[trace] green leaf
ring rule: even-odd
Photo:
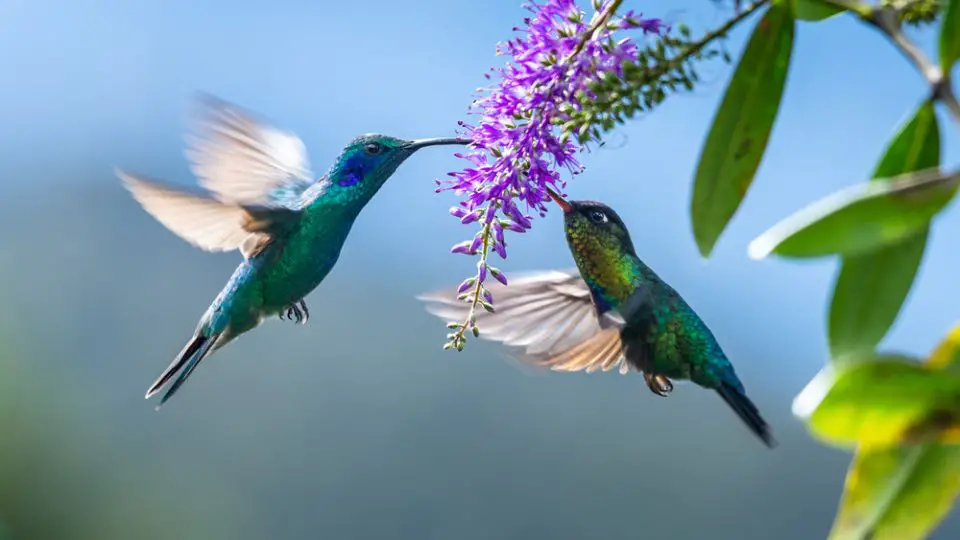
[[[933,368],[900,356],[884,355],[850,363],[828,366],[821,371],[794,400],[793,413],[807,422],[809,428],[815,436],[833,445],[846,447],[858,444],[863,448],[887,447],[932,436],[943,440],[956,438],[960,420],[960,374]]]
[[[828,19],[846,10],[841,7],[822,0],[796,0],[796,18],[799,20],[815,22]]]
[[[887,245],[901,242],[908,237],[919,233],[953,198],[960,175],[957,171],[945,174],[932,170],[859,184],[840,191],[812,204],[778,223],[752,241],[748,247],[749,257],[760,260],[773,253],[783,256],[799,258],[819,257],[833,254],[854,255],[871,251]]]
[[[933,103],[927,99],[921,105],[911,119],[904,125],[900,129],[888,147],[873,173],[872,178],[881,179],[934,167],[940,163],[940,134]]]
[[[960,56],[960,0],[949,0],[941,22],[941,30],[939,44],[939,51],[941,67],[945,77],[949,79],[953,66]]]
[[[708,257],[717,240],[740,205],[761,163],[774,122],[777,116],[790,62],[794,39],[794,2],[774,2],[758,23],[742,55],[714,119],[702,149],[694,183],[691,205],[691,216],[694,236],[701,254]]]
[[[830,540],[861,540],[869,536],[875,540],[921,539],[927,536],[948,513],[960,490],[960,446],[930,443],[925,444],[857,451],[847,475],[844,494],[837,517],[829,536]],[[931,355],[926,364],[931,369],[960,371],[960,324],[957,324]]]
[[[867,254],[844,257],[834,288],[829,315],[829,342],[832,358],[839,359],[872,351],[883,338],[896,319],[913,283],[924,253],[928,232],[927,228],[897,244],[887,245]]]
[[[894,322],[911,288],[923,257],[929,228],[925,227],[918,232],[896,243],[880,247],[876,250],[843,258],[840,270],[834,289],[829,318],[829,340],[832,358],[872,352],[887,333]],[[940,136],[932,101],[926,101],[899,131],[889,145],[874,172],[874,178],[885,178],[938,166],[940,161]]]

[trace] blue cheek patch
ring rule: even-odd
[[[353,171],[351,171],[341,177],[337,182],[338,185],[342,187],[349,187],[355,185],[361,181],[361,175]]]
[[[357,156],[351,156],[346,161],[343,173],[339,175],[339,179],[337,180],[337,184],[342,187],[349,187],[358,184],[363,178],[366,165],[362,159]]]

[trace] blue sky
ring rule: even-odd
[[[109,169],[116,164],[176,182],[193,183],[180,152],[187,101],[195,90],[208,91],[256,111],[304,138],[316,170],[323,172],[341,145],[357,133],[377,131],[407,137],[450,135],[487,68],[495,63],[494,47],[524,15],[518,1],[364,2],[142,0],[138,2],[95,0],[83,2],[11,0],[0,9],[0,66],[7,75],[0,94],[6,128],[0,131],[1,170],[9,189],[33,190],[76,181],[67,173],[35,181],[44,185],[14,186],[17,179],[54,161],[62,168],[103,167],[103,182],[114,182]],[[704,83],[692,94],[671,99],[663,108],[616,131],[607,147],[582,158],[589,171],[569,185],[570,196],[611,201],[630,227],[640,254],[691,301],[720,334],[742,331],[766,334],[765,340],[804,342],[808,359],[790,367],[808,377],[820,364],[826,351],[823,320],[835,263],[752,262],[746,257],[747,242],[785,215],[868,174],[894,129],[925,95],[918,75],[877,33],[841,16],[825,23],[800,25],[784,103],[764,162],[749,196],[710,260],[702,260],[696,252],[687,215],[692,177],[701,143],[731,70],[719,63],[704,67]],[[345,264],[376,269],[386,260],[416,263],[393,273],[419,289],[454,283],[471,271],[473,261],[446,254],[448,246],[472,233],[445,214],[453,196],[433,194],[432,179],[459,165],[448,153],[436,149],[409,160],[361,218],[345,254]],[[954,277],[960,262],[947,232],[960,224],[953,207],[936,224],[919,282],[888,343],[919,354],[929,349],[955,318]],[[513,239],[507,271],[571,265],[553,214],[526,236]],[[630,7],[701,29],[716,24],[724,16],[711,1],[691,0],[665,3],[629,2]],[[943,121],[945,164],[958,161],[956,126]],[[730,47],[737,53],[755,18],[734,34]],[[769,358],[763,370],[774,376],[780,369]],[[766,329],[756,321],[777,321]],[[921,43],[931,51],[931,38]]]

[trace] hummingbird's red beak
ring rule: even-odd
[[[551,189],[548,186],[546,189],[551,198],[555,201],[564,213],[569,213],[573,209],[572,205]]]

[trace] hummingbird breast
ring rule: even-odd
[[[258,256],[257,266],[262,280],[263,311],[268,315],[276,314],[291,304],[304,298],[321,283],[336,264],[353,220],[340,222],[330,215],[316,216],[308,213],[304,215],[298,228],[283,239],[277,239]]]

